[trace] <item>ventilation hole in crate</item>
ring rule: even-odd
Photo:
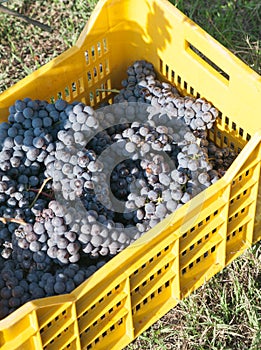
[[[91,53],[93,61],[95,58],[95,48],[93,45],[91,48]]]
[[[235,218],[237,218],[239,214],[237,212],[235,215]]]
[[[214,228],[212,231],[213,235],[217,230],[217,228]]]
[[[193,232],[195,229],[195,227],[192,227],[190,230],[190,232]],[[186,233],[186,235],[187,235],[187,234]]]
[[[87,74],[88,83],[90,83],[92,80],[92,76],[90,71],[88,71]]]
[[[136,311],[138,311],[140,309],[140,305],[139,303],[136,307]]]
[[[227,117],[225,117],[225,124],[229,125],[229,118]]]
[[[84,54],[85,54],[85,60],[88,65],[89,63],[89,53],[87,49]]]
[[[175,77],[175,73],[172,69],[171,71],[171,81],[174,82]]]
[[[99,341],[99,338],[96,338],[94,342],[96,345]]]
[[[203,225],[203,221],[202,221],[198,223],[198,227],[201,227]]]
[[[47,325],[48,328],[52,326],[52,322],[49,322]]]
[[[218,66],[210,59],[205,55],[202,52],[189,42],[187,41],[186,43],[188,48],[194,53],[202,60],[206,63],[213,69],[223,77],[227,80],[231,79],[230,78],[230,76],[223,70]]]
[[[158,254],[157,252],[157,257],[160,257],[161,256],[161,252],[159,252]]]
[[[90,105],[93,106],[94,104],[94,96],[92,92],[90,92],[89,95]]]
[[[185,250],[182,252],[182,256],[185,256],[187,252],[187,250]]]
[[[105,314],[101,316],[100,319],[102,320],[106,317]]]
[[[153,292],[150,297],[151,297],[152,300],[155,296],[155,293]]]
[[[213,253],[216,249],[215,245],[214,247],[211,248],[211,253]]]
[[[73,93],[74,92],[78,91],[77,90],[76,84],[74,81],[71,85]]]
[[[55,321],[57,321],[59,318],[59,316],[56,316],[54,320]]]
[[[210,219],[210,216],[206,217],[206,221],[207,223]]]
[[[97,51],[99,57],[101,54],[101,44],[99,41],[97,44]]]
[[[235,237],[236,233],[236,231],[233,231],[232,234],[233,237]]]
[[[68,343],[67,348],[70,348],[71,346],[71,344],[69,344]]]
[[[209,237],[209,234],[206,234],[205,237],[206,241]]]
[[[185,274],[187,272],[185,267],[184,269],[183,267],[182,272],[182,274]]]
[[[199,246],[202,242],[202,239],[201,239],[197,241],[197,243]]]
[[[84,312],[82,316],[86,316],[88,312],[88,310]]]
[[[115,288],[115,290],[119,289],[120,287],[120,285],[117,285]]]
[[[192,87],[190,87],[190,94],[193,95],[194,95],[194,88]]]
[[[106,337],[107,335],[107,331],[106,331],[102,333],[102,337]]]
[[[246,139],[248,142],[251,138],[251,134],[250,136],[247,132]]]
[[[91,309],[91,310],[95,308],[95,306],[97,305],[93,304],[90,309]]]
[[[158,293],[159,295],[162,291],[162,287],[159,287],[158,289]]]
[[[107,40],[105,37],[103,40],[103,47],[105,52],[109,51],[108,50]]]
[[[154,258],[151,258],[149,261],[149,263],[152,263],[154,260]]]
[[[235,146],[233,142],[232,143],[231,141],[230,146],[234,151],[235,147]]]
[[[97,68],[95,67],[94,66],[93,73],[94,78],[98,77],[97,76]]]
[[[147,285],[147,281],[144,281],[142,284],[143,287]]]
[[[160,58],[159,66],[160,72],[163,73],[163,62]]]
[[[227,241],[231,240],[230,239],[230,235],[227,236]]]
[[[198,263],[202,260],[201,259],[199,256],[196,260],[196,263]]]
[[[165,75],[168,79],[169,70],[169,67],[166,63],[165,68]]]
[[[139,287],[136,287],[134,291],[136,294],[139,290]]]
[[[196,97],[196,98],[200,98],[200,96],[201,96],[199,92],[197,92]]]
[[[224,136],[224,144],[228,145],[228,140],[226,136]]]
[[[92,347],[92,345],[90,343],[86,348],[86,350],[90,350]]]
[[[187,235],[187,233],[184,233],[182,236],[182,238],[185,238]]]
[[[99,65],[99,70],[101,75],[103,75],[103,65],[101,62]]]
[[[228,220],[228,222],[231,222],[232,221],[232,217],[231,216]]]
[[[243,137],[243,134],[244,132],[242,128],[239,128],[239,135]]]
[[[208,257],[209,253],[207,252],[205,252],[203,256],[204,256],[204,258]]]
[[[104,298],[102,298],[98,301],[99,303],[103,302]]]
[[[214,216],[218,215],[219,211],[217,209],[213,214]]]
[[[221,132],[219,130],[216,135],[217,138],[221,140],[222,136]]]
[[[165,251],[169,250],[170,247],[168,246],[164,248],[164,252]]]
[[[183,84],[185,90],[187,90],[187,82],[185,80]]]
[[[151,282],[154,278],[154,275],[150,276],[150,280]]]
[[[245,196],[247,194],[248,190],[244,190],[243,192],[243,196]]]
[[[236,129],[236,125],[233,121],[232,124],[232,128],[235,132],[237,128]]]
[[[146,267],[146,263],[141,266],[142,269]]]
[[[234,203],[234,199],[231,199],[230,202],[230,204],[233,204]]]
[[[70,91],[68,86],[66,86],[64,90],[64,95],[66,98],[70,97]]]
[[[190,249],[190,251],[194,249],[194,245],[195,244],[191,245],[189,249]]]
[[[194,265],[193,262],[189,264],[189,268],[190,270],[193,266]]]
[[[144,306],[146,303],[147,305],[148,300],[146,297],[143,301]]]
[[[179,85],[180,83],[181,85],[181,81],[182,81],[180,76],[178,75],[177,81]]]

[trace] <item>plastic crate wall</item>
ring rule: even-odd
[[[2,120],[8,116],[8,108],[16,99],[27,97],[51,100],[61,97],[69,101],[77,100],[96,106],[103,100],[112,100],[112,92],[101,92],[96,89],[119,88],[128,66],[137,59],[146,59],[153,63],[160,77],[176,84],[182,93],[205,97],[219,109],[220,117],[214,129],[209,132],[209,138],[219,146],[227,145],[241,152],[227,173],[223,178],[182,207],[105,265],[71,294],[37,300],[26,304],[0,322],[0,349],[120,349],[125,346],[184,298],[223,268],[261,237],[260,230],[260,154],[261,134],[256,132],[259,128],[257,116],[261,114],[260,106],[261,78],[175,8],[166,1],[126,0],[102,0],[98,4],[76,45],[8,90],[0,96],[0,111]]]

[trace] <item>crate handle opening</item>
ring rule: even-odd
[[[224,78],[228,81],[230,80],[230,76],[223,70],[211,60],[206,56],[199,50],[193,45],[189,42],[187,40],[187,47],[192,51],[201,59],[208,64],[214,69]]]

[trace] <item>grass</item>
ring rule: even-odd
[[[166,349],[187,350],[259,350],[261,341],[261,245],[260,242],[250,249],[220,273],[184,300],[134,341],[126,347],[126,350],[140,350],[144,349],[162,350]],[[13,18],[0,13],[0,93],[23,77],[62,52],[74,43],[86,22],[97,0],[86,1],[56,0],[50,1],[28,0],[20,1],[16,0],[7,2],[10,8],[19,8],[21,12],[52,26],[54,30],[53,34],[43,32],[38,28],[30,26]],[[175,5],[261,75],[261,2],[257,0],[215,0],[211,1],[203,0],[171,0]]]

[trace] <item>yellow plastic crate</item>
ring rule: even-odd
[[[101,0],[98,4],[75,46],[65,52],[0,95],[0,120],[6,120],[9,106],[17,99],[27,97],[50,100],[62,97],[68,101],[79,100],[96,107],[101,101],[112,98],[111,93],[97,92],[98,88],[119,88],[128,66],[138,59],[145,59],[153,63],[160,78],[176,84],[182,93],[204,97],[213,103],[221,113],[214,130],[208,137],[220,146],[230,146],[241,152],[224,177],[175,212],[114,258],[70,294],[35,300],[24,305],[0,322],[0,350],[31,349],[91,349],[120,350],[184,298],[227,265],[261,237],[260,192],[261,134],[258,130],[261,113],[261,77],[239,60],[198,26],[165,0]]]

